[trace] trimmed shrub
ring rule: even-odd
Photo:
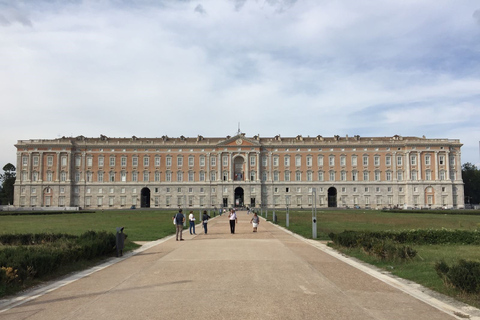
[[[29,279],[38,278],[55,272],[60,266],[65,265],[72,264],[80,260],[88,260],[99,257],[108,255],[114,252],[115,242],[115,236],[113,233],[88,231],[80,236],[64,235],[16,235],[12,237],[5,236],[4,238],[13,243],[35,243],[35,245],[22,245],[0,248],[0,268],[5,268],[0,270],[0,295],[5,294],[9,287],[18,286],[22,284]],[[6,271],[15,270],[15,281],[9,281],[11,273]]]
[[[462,259],[457,264],[450,267],[444,261],[440,261],[436,263],[435,268],[438,274],[443,280],[447,285],[450,285],[466,293],[480,293],[480,262],[474,261],[469,261]]]

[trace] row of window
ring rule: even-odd
[[[385,171],[383,177],[381,171],[375,170],[372,177],[372,172],[368,171],[359,172],[355,171],[350,172],[349,181],[360,181],[360,177],[364,181],[380,181],[393,181],[393,171]],[[185,181],[192,182],[196,182],[195,172],[189,170],[186,174],[182,171],[172,172],[167,170],[165,177],[165,182],[173,182],[175,177],[175,182],[181,182]],[[317,176],[317,181],[348,181],[348,171],[341,171],[339,174],[332,170],[327,172],[322,171],[318,171]],[[113,182],[117,181],[117,174],[113,172],[106,173],[99,170],[96,174],[96,182]],[[287,170],[283,172],[283,181],[303,181],[303,172],[299,171],[294,172],[294,177],[292,172]],[[130,181],[135,182],[140,181],[140,173],[136,171],[130,172]],[[409,179],[415,181],[420,179],[418,170],[411,170]],[[424,180],[430,181],[434,179],[432,170],[425,170]],[[151,175],[149,171],[142,172],[142,181],[151,181]],[[404,181],[404,171],[400,170],[396,172],[396,181]],[[87,170],[86,177],[86,182],[94,182],[94,173]],[[438,180],[447,180],[446,170],[440,170],[438,174]],[[306,181],[314,181],[314,171],[306,171]],[[161,181],[161,172],[157,171],[153,173],[153,181],[157,182]],[[127,172],[123,170],[120,174],[120,182],[127,182]],[[206,172],[200,171],[198,174],[198,181],[206,181]],[[59,179],[63,182],[67,180],[67,172],[61,170]],[[217,181],[217,171],[210,171],[210,181]],[[229,171],[222,171],[222,181],[229,181]],[[280,181],[280,171],[273,171],[273,181]],[[47,171],[46,178],[47,182],[53,181],[53,171]],[[39,181],[39,173],[35,170],[32,174],[32,181]],[[257,176],[256,171],[252,171],[249,173],[251,181],[255,181]],[[77,171],[74,175],[74,181],[79,182],[81,177],[81,173]],[[456,173],[453,169],[450,173],[450,180],[456,180]],[[262,174],[262,181],[267,181],[268,177],[268,172],[264,171]],[[22,181],[26,181],[28,176],[27,171],[22,171]],[[235,181],[240,179],[237,173]]]
[[[378,206],[383,205],[398,205],[403,206],[405,203],[405,196],[399,195],[397,199],[397,203],[394,203],[394,198],[392,195],[382,196],[371,196],[365,195],[362,204],[367,206],[374,204]],[[295,205],[300,206],[306,203],[303,195],[291,196],[287,196],[284,199],[279,196],[273,196],[273,202],[276,205]],[[425,198],[418,195],[413,195],[413,205],[417,206],[422,205],[428,205],[430,206],[435,204],[435,199],[433,195],[427,195]],[[360,196],[354,195],[350,197],[345,195],[340,197],[339,201],[343,206],[360,204]],[[186,197],[180,196],[176,196],[176,206],[184,206],[187,199],[189,207],[195,205],[195,196],[190,196]],[[96,206],[100,207],[104,205],[104,196],[98,196],[94,198]],[[318,198],[318,204],[323,207],[328,201],[326,196],[320,195]],[[89,207],[93,205],[92,196],[85,196],[85,207]],[[66,205],[65,196],[58,196],[58,205],[62,207]],[[201,195],[198,199],[198,203],[201,207],[206,205],[206,197]],[[37,196],[30,196],[30,206],[37,206]],[[44,206],[52,206],[52,196],[46,196]],[[108,196],[108,206],[115,206],[115,196]],[[169,206],[173,205],[171,196],[166,195],[165,198],[165,205]],[[127,204],[127,196],[120,196],[120,206],[126,206]],[[445,206],[449,205],[447,196],[441,196],[441,204]],[[161,198],[155,195],[153,205],[157,207],[160,205]],[[137,196],[131,196],[131,201],[128,205],[137,205]],[[313,205],[313,197],[308,194],[307,199],[307,205]],[[22,196],[20,199],[20,206],[26,206],[26,197]],[[79,206],[79,197],[74,198],[74,205]],[[216,198],[211,197],[210,202],[214,205]],[[456,200],[454,196],[454,204]]]
[[[424,154],[424,165],[432,165],[432,156],[429,154]],[[336,158],[335,154],[328,156],[328,166],[335,166]],[[368,166],[370,161],[370,155],[363,155],[361,158],[363,166]],[[347,155],[339,155],[340,166],[347,166]],[[290,166],[292,156],[288,155],[283,155],[284,166]],[[410,165],[416,165],[418,161],[418,155],[413,153],[410,157]],[[350,162],[352,166],[358,166],[358,156],[353,154],[350,158]],[[381,155],[373,155],[373,162],[374,166],[379,166],[381,161]],[[178,168],[184,165],[184,156],[180,155],[176,157],[177,164]],[[301,166],[303,157],[299,155],[294,156],[295,166]],[[100,155],[97,159],[99,168],[105,166],[105,157]],[[131,165],[136,168],[139,164],[139,157],[133,156],[131,159]],[[195,156],[188,156],[187,160],[188,166],[195,166]],[[280,160],[280,155],[273,155],[273,166],[279,166]],[[305,157],[307,167],[313,165],[313,156],[309,155]],[[324,156],[320,154],[317,158],[317,166],[324,166]],[[165,156],[166,167],[172,166],[173,156]],[[123,167],[127,166],[127,156],[120,156],[120,165]],[[385,158],[385,166],[392,166],[392,156],[388,155]],[[438,165],[445,165],[445,155],[438,155]],[[109,156],[109,166],[116,166],[116,156]],[[154,156],[154,166],[161,166],[161,156]],[[395,163],[399,166],[403,165],[403,155],[398,155]],[[143,159],[143,166],[150,166],[150,157],[146,155]],[[93,156],[87,156],[86,160],[88,168],[93,165]],[[206,156],[199,156],[199,166],[205,166]],[[81,167],[81,157],[76,156],[75,159],[75,167]],[[214,156],[210,158],[210,166],[216,166],[217,161],[217,157]],[[22,166],[28,166],[28,156],[22,156]],[[47,166],[53,166],[53,156],[47,156]],[[67,166],[67,156],[61,156],[61,166]],[[250,156],[250,166],[256,166],[256,156]],[[38,167],[39,161],[39,156],[33,156],[33,165]],[[229,156],[223,156],[223,165],[228,167],[229,161]],[[450,155],[450,165],[455,165],[455,155]],[[267,157],[262,156],[262,166],[267,167]]]

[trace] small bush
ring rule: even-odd
[[[440,261],[436,263],[435,268],[438,274],[444,281],[447,285],[450,285],[466,293],[480,293],[480,262],[474,261],[469,261],[462,259],[457,264],[450,267],[444,261]]]

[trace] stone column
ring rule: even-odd
[[[434,172],[435,176],[435,181],[438,181],[439,179],[439,171],[438,158],[439,154],[438,156],[438,151],[436,151],[434,152],[435,164],[435,168]]]
[[[250,180],[249,173],[250,169],[249,171],[250,161],[250,153],[248,152],[246,152],[246,156],[247,160],[246,162],[247,162],[245,166],[245,176],[244,181],[248,181]]]
[[[422,156],[421,158],[422,153],[420,150],[418,153],[418,180],[423,180],[421,181],[425,180],[422,178]]]

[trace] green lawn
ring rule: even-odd
[[[65,233],[79,235],[89,230],[98,231],[103,230],[114,233],[116,232],[116,227],[125,226],[125,231],[131,241],[150,241],[162,238],[175,232],[171,218],[177,212],[176,210],[166,211],[147,209],[149,210],[138,210],[114,210],[98,211],[94,213],[86,213],[43,215],[11,216],[0,216],[0,234],[11,233],[38,233],[42,232]]]
[[[460,215],[413,213],[396,213],[373,210],[365,210],[352,209],[348,210],[317,210],[317,238],[321,240],[329,240],[328,233],[339,233],[347,230],[360,231],[364,230],[375,231],[398,230],[425,229],[443,229],[475,230],[480,228],[480,215]],[[312,210],[290,210],[289,214],[290,230],[303,236],[308,238],[312,237]],[[277,222],[280,225],[285,226],[286,214],[286,210],[276,210]],[[267,218],[271,221],[273,212],[269,209]]]

